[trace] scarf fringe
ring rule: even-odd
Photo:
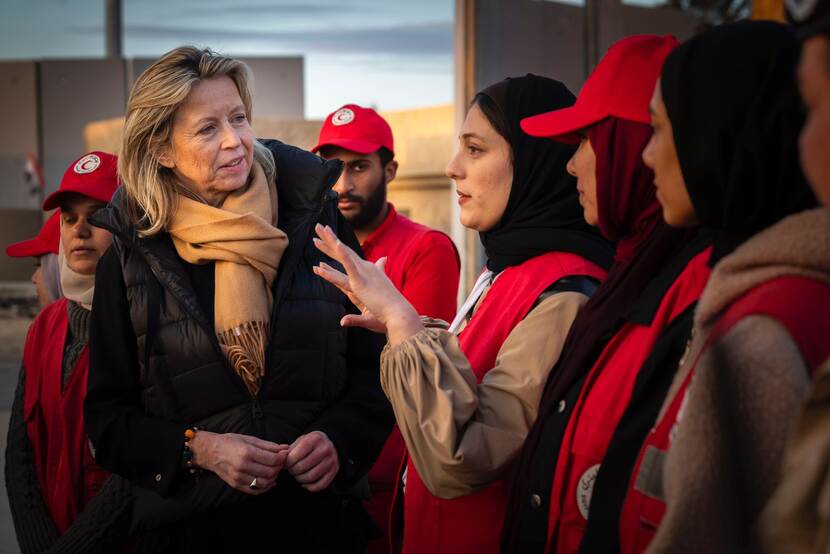
[[[265,351],[268,334],[268,324],[261,322],[248,322],[217,334],[218,339],[226,357],[238,376],[242,379],[251,395],[256,396],[259,391],[264,373],[264,365]]]

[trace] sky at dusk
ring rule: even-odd
[[[206,46],[231,55],[262,56],[299,55],[305,58],[305,117],[321,118],[344,102],[354,102],[386,110],[405,109],[452,102],[452,54],[453,0],[240,0],[123,0],[123,50],[126,57],[153,57],[184,43]],[[3,0],[0,4],[0,60],[12,60],[103,57],[104,53],[104,0]]]

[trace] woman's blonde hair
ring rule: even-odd
[[[118,171],[126,192],[128,216],[142,236],[149,236],[165,230],[175,209],[177,198],[182,191],[171,170],[160,164],[159,157],[171,141],[174,114],[196,84],[205,79],[226,76],[234,82],[250,122],[252,114],[252,99],[248,84],[250,71],[242,61],[218,54],[209,49],[202,49],[191,46],[182,46],[167,53],[143,72],[133,85],[128,102],[118,164]],[[275,172],[273,158],[267,148],[254,141],[255,159],[263,165],[266,175],[273,179]]]

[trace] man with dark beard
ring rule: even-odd
[[[317,152],[325,159],[336,158],[344,162],[344,169],[334,189],[339,194],[339,209],[351,225],[361,245],[365,258],[373,262],[386,257],[385,273],[420,315],[452,321],[455,315],[460,263],[454,244],[445,234],[412,221],[397,212],[392,204],[387,201],[387,184],[395,178],[398,164],[394,159],[393,133],[387,122],[372,109],[348,103],[329,115],[322,126],[317,144],[312,151]],[[390,435],[377,461],[368,474],[372,497],[365,506],[384,533],[384,537],[369,543],[370,554],[389,552],[386,536],[392,497],[397,473],[404,455],[404,444],[397,426]]]

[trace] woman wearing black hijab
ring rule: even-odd
[[[698,229],[675,229],[662,222],[660,205],[655,196],[654,174],[644,163],[641,155],[652,134],[648,104],[665,58],[679,44],[672,36],[634,35],[612,45],[583,86],[574,107],[539,115],[523,122],[524,131],[560,142],[578,141],[580,145],[568,167],[576,174],[586,220],[597,225],[605,237],[617,239],[615,262],[607,278],[578,315],[543,392],[538,418],[515,465],[503,537],[503,551],[523,554],[547,552],[572,553],[578,549],[589,514],[596,508],[591,494],[612,433],[625,410],[636,400],[632,394],[641,366],[662,333],[692,311],[708,277],[709,238]]]
[[[405,553],[482,553],[497,552],[506,498],[505,472],[535,419],[538,401],[549,370],[555,363],[576,312],[585,303],[612,260],[613,250],[608,242],[584,222],[573,178],[566,171],[566,164],[575,148],[522,134],[519,123],[524,116],[571,105],[575,99],[563,84],[532,75],[502,81],[476,95],[460,134],[460,149],[446,170],[456,182],[463,226],[479,231],[488,259],[485,270],[449,328],[442,322],[422,321],[375,265],[363,261],[335,239],[327,229],[319,228],[319,247],[343,263],[348,276],[323,265],[317,273],[342,288],[364,307],[364,315],[344,318],[343,324],[368,326],[387,333],[389,343],[382,357],[381,383],[392,404],[409,452],[404,489],[398,491],[398,507],[403,506],[402,546]]]
[[[770,22],[744,22],[714,28],[681,45],[667,58],[651,104],[655,132],[643,158],[655,170],[655,182],[666,220],[675,225],[701,224],[714,232],[713,272],[695,312],[692,337],[656,421],[645,437],[631,475],[618,526],[621,552],[743,552],[750,547],[750,533],[763,506],[777,483],[785,440],[800,411],[812,370],[830,354],[830,242],[830,220],[825,210],[809,210],[816,202],[798,166],[797,139],[805,118],[794,78],[800,47],[790,27]]]

